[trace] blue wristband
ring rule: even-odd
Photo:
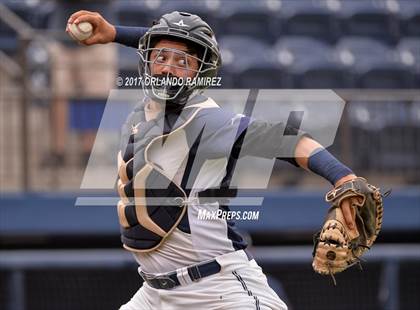
[[[343,177],[353,173],[353,171],[339,161],[329,152],[325,149],[318,148],[312,153],[308,159],[308,168],[313,172],[327,179],[330,183],[334,185],[337,181]]]

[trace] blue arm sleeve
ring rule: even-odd
[[[337,181],[343,177],[348,175],[353,174],[353,171],[339,161],[330,153],[326,149],[320,148],[314,151],[308,159],[308,168],[313,172],[323,177],[327,180],[333,185],[335,185]]]
[[[115,26],[116,32],[116,34],[114,42],[124,45],[129,47],[138,48],[138,44],[139,40],[148,30],[148,28],[144,27],[135,27],[119,26]]]

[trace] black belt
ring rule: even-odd
[[[171,289],[182,284],[178,281],[177,272],[172,272],[164,275],[156,276],[151,276],[145,273],[140,271],[140,274],[144,281],[148,283],[152,287],[158,289]],[[192,281],[197,281],[200,279],[220,272],[221,268],[220,264],[216,260],[212,260],[212,261],[205,263],[195,265],[187,268],[188,274]]]
[[[152,287],[158,289],[171,289],[177,286],[181,285],[178,279],[176,271],[166,274],[157,276],[153,276],[149,274],[139,271],[140,275],[146,283],[147,283]],[[214,259],[208,262],[195,265],[187,268],[188,274],[190,278],[193,282],[197,281],[202,278],[215,274],[220,272],[221,268],[220,264]],[[249,261],[253,259],[252,255],[245,248],[244,251]]]
[[[229,202],[229,198],[233,198],[237,196],[237,189],[235,188],[210,188],[203,191],[198,192],[198,195],[200,203],[209,203],[217,201],[221,204],[228,204]]]

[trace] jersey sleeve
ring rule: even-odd
[[[270,159],[274,159],[274,158],[287,161],[296,166],[298,166],[294,157],[296,146],[300,139],[304,136],[308,136],[307,133],[296,128],[288,126],[284,122],[275,123],[259,120],[249,120],[247,127],[235,141],[234,149],[234,153],[239,154],[239,157],[248,156],[252,156]]]
[[[139,39],[148,31],[148,27],[137,27],[119,26],[115,26],[116,31],[116,35],[114,41],[115,42],[129,47],[138,48]]]
[[[287,126],[284,122],[272,123],[260,120],[256,120],[244,115],[231,113],[220,109],[208,109],[199,115],[194,123],[196,127],[193,131],[196,133],[193,137],[197,137],[197,131],[202,130],[200,145],[201,148],[209,158],[225,155],[229,155],[238,158],[246,156],[251,156],[270,159],[275,158],[288,161],[295,165],[294,154],[296,146],[301,137],[308,134],[298,129]]]

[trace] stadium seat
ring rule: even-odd
[[[268,59],[270,55],[270,46],[264,42],[262,42],[251,37],[244,36],[238,35],[227,35],[219,37],[218,43],[222,54],[222,58],[224,65],[242,66],[246,66],[250,60],[257,58],[261,58]]]
[[[34,12],[34,18],[33,25],[35,28],[42,29],[47,29],[49,25],[52,14],[54,14],[55,7],[54,2],[47,2],[47,1],[39,4]]]
[[[267,44],[254,39],[250,37],[242,36],[228,35],[220,38],[219,41],[222,57],[222,69],[221,71],[224,87],[230,86],[231,87],[257,87],[256,84],[263,85],[265,77],[270,78],[267,74],[263,74],[263,71],[268,73],[268,70],[273,68],[274,63],[271,54],[270,46]],[[248,76],[242,76],[247,69],[253,70],[256,75],[254,83],[248,80]]]
[[[256,62],[250,63],[250,65],[243,70],[240,70],[237,75],[236,84],[237,88],[251,88],[268,89],[272,89],[285,88],[286,83],[285,82],[281,70],[279,66],[274,66],[272,62],[265,61]]]
[[[340,7],[332,5],[328,5],[328,3],[335,3],[331,1],[327,2],[302,1],[288,0],[281,1],[281,16],[282,20],[281,35],[301,35],[315,38],[326,41],[331,43],[336,41],[340,33],[340,23],[335,11]]]
[[[282,68],[285,79],[289,83],[288,87],[303,88],[347,88],[352,86],[352,82],[351,77],[347,74],[344,66],[334,60],[331,48],[323,42],[312,38],[297,36],[285,36],[277,41],[274,50],[276,59]]]
[[[404,0],[399,0],[400,8],[400,14],[401,22],[402,34],[406,36],[415,36],[420,37],[420,1]]]
[[[405,126],[410,123],[409,119],[411,118],[409,106],[407,102],[385,101],[374,101],[370,102],[358,101],[353,101],[349,103],[348,109],[350,124],[353,126],[372,131],[380,131],[387,127],[394,126],[394,127],[401,126]]]
[[[160,17],[160,13],[159,9],[161,5],[161,1],[135,1],[129,0],[127,1],[117,1],[115,4],[115,9],[118,23],[125,26],[151,26],[153,21],[154,20]]]
[[[377,68],[373,68],[367,72],[362,75],[359,79],[359,86],[363,88],[378,89],[397,89],[416,88],[415,79],[412,73],[400,64],[396,63],[392,64],[383,65]]]
[[[398,172],[402,169],[407,170],[420,168],[418,157],[413,149],[418,143],[416,142],[418,137],[410,121],[413,117],[414,108],[419,108],[412,104],[410,109],[410,102],[397,102],[389,101],[387,102],[349,102],[347,111],[349,116],[349,123],[351,127],[352,137],[353,144],[361,146],[353,155],[356,169],[374,169],[378,171]],[[382,150],[372,155],[371,149]],[[404,135],[404,139],[400,138]]]
[[[381,62],[385,59],[387,60],[391,58],[391,49],[380,41],[364,37],[356,36],[350,36],[346,37],[342,37],[336,45],[336,50],[341,53],[339,56],[342,62],[348,65],[364,65],[365,63],[369,64],[373,62]]]
[[[397,49],[398,50],[403,52],[406,51],[411,53],[411,55],[416,62],[420,62],[420,38],[418,37],[405,37],[407,38],[402,38],[396,47]]]
[[[262,1],[260,2],[251,2],[248,4],[239,6],[226,2],[227,5],[222,16],[223,20],[220,23],[224,26],[220,29],[224,34],[231,35],[240,35],[249,36],[266,42],[270,44],[274,42],[280,31],[280,23],[278,17],[278,12],[275,11],[264,5]],[[238,3],[236,0],[231,3]]]
[[[396,50],[398,54],[400,62],[405,65],[414,72],[417,77],[417,87],[420,87],[420,38],[416,37],[405,38],[401,39],[398,45],[396,46]]]
[[[396,14],[397,12],[397,8],[387,5],[388,1],[377,1],[353,0],[351,1],[341,1],[342,9],[340,10],[340,14],[343,25],[343,34],[349,36],[364,36],[380,40],[389,44],[393,44],[397,41],[399,34],[399,21]]]
[[[354,76],[357,78],[356,87],[365,88],[411,88],[415,87],[415,79],[413,73],[396,58],[394,51],[379,41],[362,37],[344,37],[337,43],[335,53],[338,60],[345,66],[350,69]]]

